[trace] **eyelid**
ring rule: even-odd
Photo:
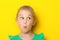
[[[27,20],[29,17],[29,19],[33,18],[29,16],[28,18],[27,16]],[[18,17],[21,18],[25,18],[23,17]]]
[[[26,18],[30,18],[32,17],[28,17]]]
[[[30,17],[26,17],[30,19],[32,18]]]
[[[25,18],[23,17],[18,17],[23,19]]]
[[[20,18],[22,18],[21,16]]]

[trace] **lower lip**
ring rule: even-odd
[[[27,28],[27,26],[24,26],[24,28]]]

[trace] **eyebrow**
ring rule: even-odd
[[[33,15],[28,15],[31,16]]]

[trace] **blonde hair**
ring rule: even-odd
[[[20,7],[17,13],[16,19],[17,21],[18,15],[20,10],[29,10],[33,15],[34,19],[36,19],[35,14],[35,13],[32,7],[28,6],[23,6],[21,7]]]

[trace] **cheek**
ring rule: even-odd
[[[30,26],[34,25],[33,24],[33,20],[31,20],[26,23]]]
[[[28,26],[27,29],[30,30],[31,30],[33,26],[33,22],[28,22],[27,25]]]
[[[23,21],[21,20],[17,21],[19,22],[19,25],[22,30],[23,30]]]
[[[21,25],[23,25],[23,21],[22,20],[18,20],[19,25],[23,26]]]

